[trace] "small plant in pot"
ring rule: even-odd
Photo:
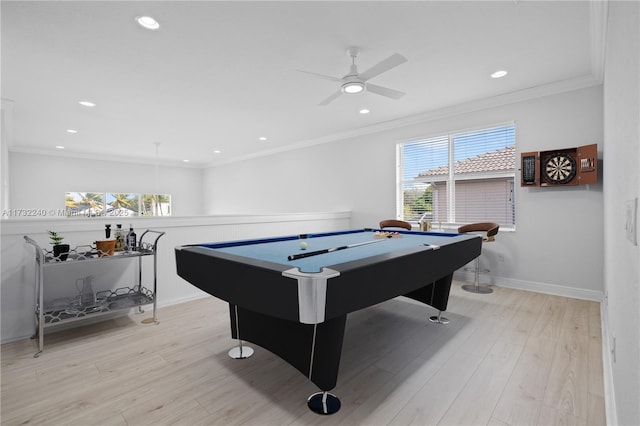
[[[55,259],[59,259],[61,261],[65,261],[68,256],[70,247],[69,244],[61,244],[64,238],[56,232],[49,230],[48,233],[50,237],[53,248],[53,255]]]

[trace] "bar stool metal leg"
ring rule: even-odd
[[[479,282],[480,269],[479,264],[479,256],[475,260],[475,274],[474,285],[466,284],[462,286],[462,289],[469,292],[481,294],[489,294],[493,292],[492,288],[485,286],[481,286]]]

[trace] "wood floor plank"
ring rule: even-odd
[[[493,413],[494,418],[512,425],[533,425],[537,423],[555,350],[555,341],[548,338],[531,336],[527,342],[515,367],[504,389]]]
[[[449,359],[424,385],[406,404],[392,420],[391,425],[418,425],[437,424],[452,403],[459,394],[480,363],[481,359],[475,356],[462,352],[455,352]]]
[[[557,345],[546,391],[545,390],[544,404],[561,412],[586,420],[587,416],[588,370],[588,338],[580,329],[567,329],[563,330]]]
[[[504,388],[524,347],[499,340],[483,360],[469,380],[464,386],[438,423],[444,425],[470,425],[487,424],[490,419]]]
[[[421,390],[425,385],[443,366],[457,349],[463,339],[454,339],[460,335],[460,329],[469,323],[464,318],[451,315],[452,323],[446,326],[440,325],[435,326],[439,333],[433,344],[427,346],[419,356],[401,364],[403,368],[395,373],[392,379],[377,390],[370,400],[355,408],[354,412],[346,417],[343,424],[390,424],[394,417],[399,413],[410,398]]]
[[[355,424],[372,425],[380,425],[389,424],[411,397],[417,393],[424,385],[439,369],[439,364],[419,357],[404,365],[403,370],[392,376],[390,380],[378,387],[368,399],[348,412],[338,424],[351,425]]]
[[[573,415],[564,410],[560,410],[543,405],[540,413],[539,424],[542,424],[552,426],[586,426],[586,420],[582,418]]]
[[[318,390],[308,379],[278,357],[254,344],[255,356],[245,360],[230,359],[226,352],[237,343],[230,337],[228,304],[209,296],[158,310],[160,325],[144,325],[139,322],[150,313],[109,319],[103,322],[46,334],[44,354],[33,359],[38,342],[28,339],[1,345],[1,423],[5,425],[226,425],[231,424],[272,425],[486,424],[499,426],[527,424],[603,424],[605,420],[599,304],[499,287],[490,296],[463,292],[460,282],[453,282],[448,311],[449,325],[431,324],[427,318],[438,313],[431,308],[402,297],[349,315],[337,387],[332,391],[341,399],[342,409],[333,416],[319,416],[306,409],[306,397]]]
[[[589,306],[594,303],[585,300],[571,299],[567,299],[565,311],[563,318],[563,327],[571,331],[585,335],[589,335]]]
[[[589,336],[601,339],[602,335],[601,318],[601,307],[599,303],[590,303],[588,307],[589,332]]]
[[[532,331],[533,336],[540,337],[545,337],[554,340],[558,340],[561,330],[562,322],[568,299],[555,296],[545,295],[545,300],[533,330]]]
[[[587,424],[591,426],[599,426],[606,425],[606,416],[604,398],[601,396],[597,396],[590,393],[588,395],[588,401]]]
[[[588,383],[587,388],[589,394],[599,397],[604,398],[604,378],[602,358],[602,342],[600,338],[594,337],[589,337],[588,340]]]
[[[524,346],[532,332],[538,313],[533,309],[531,309],[534,299],[527,294],[524,299],[526,303],[521,303],[518,307],[512,319],[506,323],[502,331],[499,339],[508,342],[518,345]]]
[[[509,424],[493,417],[492,417],[487,424],[487,426],[510,426]]]

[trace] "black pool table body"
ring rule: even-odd
[[[406,296],[445,312],[447,306],[453,272],[479,256],[481,251],[481,237],[472,235],[426,232],[399,231],[398,237],[377,239],[374,235],[375,228],[287,237],[182,246],[175,249],[178,275],[202,290],[229,303],[232,338],[253,342],[266,348],[298,369],[324,392],[336,386],[347,314],[399,296]],[[287,255],[305,252],[299,246],[303,241],[309,245],[309,249],[343,247],[345,243],[366,243],[360,246],[318,255],[299,261],[287,261]]]

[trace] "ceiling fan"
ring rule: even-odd
[[[344,93],[345,94],[356,94],[366,91],[390,98],[395,99],[401,98],[406,93],[384,87],[368,83],[369,80],[407,61],[402,55],[395,53],[362,73],[358,73],[355,60],[359,52],[358,48],[352,47],[347,50],[347,55],[353,60],[348,74],[341,78],[306,71],[298,70],[298,71],[331,81],[341,83],[339,89],[319,104],[323,106],[328,104]]]

